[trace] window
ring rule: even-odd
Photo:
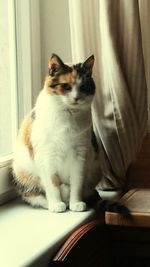
[[[0,30],[1,34],[0,51],[0,59],[1,57],[0,66],[0,89],[1,87],[0,94],[0,115],[1,113],[0,120],[1,129],[0,136],[0,157],[2,157],[8,155],[12,153],[13,133],[15,126],[12,125],[13,118],[16,117],[16,107],[14,110],[13,107],[14,95],[12,90],[15,85],[12,84],[11,76],[12,64],[14,67],[15,63],[15,60],[13,48],[14,48],[14,44],[15,40],[11,40],[11,28],[15,25],[10,26],[8,6],[8,2],[6,1],[0,1]],[[17,82],[15,80],[15,68],[12,69],[14,69],[13,74],[14,77],[13,82]]]
[[[39,3],[35,0],[30,1],[30,0],[23,1],[17,0],[0,0],[0,55],[1,59],[0,64],[0,139],[0,203],[13,196],[12,188],[9,182],[9,178],[10,168],[13,157],[13,150],[19,125],[22,118],[31,108],[34,102],[34,100],[41,86],[40,52],[40,33],[39,35],[40,27],[38,27],[39,21]],[[35,29],[37,26],[39,30]]]
[[[9,188],[8,175],[12,157],[13,145],[17,130],[18,120],[17,115],[18,117],[17,92],[17,86],[16,49],[15,21],[14,5],[13,1],[6,1],[0,0],[0,33],[1,37],[0,46],[0,55],[1,59],[0,64],[0,123],[1,127],[0,136],[0,195],[6,196]]]

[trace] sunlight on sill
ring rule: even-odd
[[[25,204],[18,200],[16,200],[4,205],[0,207],[0,251],[1,255],[0,260],[0,266],[10,267],[27,266],[46,267],[51,258],[53,254],[74,229],[86,222],[95,217],[95,213],[93,209],[85,212],[74,212],[68,211],[64,213],[51,213],[47,210],[39,209],[35,209]]]

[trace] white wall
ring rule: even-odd
[[[41,39],[41,67],[42,83],[44,80],[45,74],[47,73],[47,69],[48,61],[52,53],[55,53],[59,55],[64,61],[69,62],[71,61],[71,50],[69,18],[68,0],[40,0],[40,9]]]

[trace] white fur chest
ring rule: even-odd
[[[32,139],[33,143],[37,141],[37,142],[41,142],[47,145],[52,141],[59,141],[63,142],[70,141],[77,141],[81,139],[86,139],[87,134],[89,137],[89,131],[91,131],[91,112],[81,112],[75,109],[71,110],[59,101],[59,96],[55,97],[45,95],[43,91],[39,97],[39,101],[37,101],[36,112],[36,119],[33,126]]]
[[[73,166],[73,163],[77,157],[84,159],[86,152],[88,148],[91,131],[91,120],[90,116],[88,117],[86,113],[73,112],[63,106],[59,106],[53,102],[52,102],[50,106],[49,102],[47,102],[39,111],[39,106],[37,106],[37,116],[33,126],[32,137],[32,143],[36,154],[40,155],[44,154],[43,157],[47,157],[47,160],[52,164],[56,171],[62,178],[64,182],[68,182],[68,180],[70,173],[70,166]]]

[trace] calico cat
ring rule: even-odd
[[[13,169],[15,183],[23,199],[33,206],[37,206],[45,208],[52,212],[63,212],[68,208],[73,211],[84,211],[87,207],[85,199],[92,194],[101,177],[101,173],[98,147],[92,125],[91,106],[95,92],[95,84],[92,75],[92,70],[94,63],[94,55],[90,56],[85,62],[70,66],[66,64],[54,53],[48,63],[49,73],[45,80],[44,88],[39,95],[35,106],[23,121],[19,131],[16,147],[14,154]]]

